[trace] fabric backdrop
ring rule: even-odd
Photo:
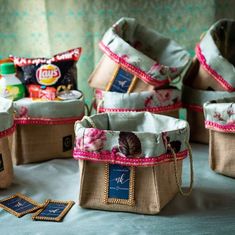
[[[137,18],[139,22],[152,28],[175,40],[180,44],[186,47],[193,56],[195,44],[199,39],[202,32],[206,31],[214,21],[222,17],[233,18],[235,14],[235,1],[231,0],[127,0],[43,0],[0,0],[0,56],[5,57],[10,54],[27,57],[47,57],[74,47],[82,46],[83,52],[80,60],[78,63],[78,80],[79,88],[85,92],[86,98],[89,102],[91,100],[92,90],[88,88],[87,80],[94,67],[100,58],[101,53],[98,48],[98,43],[105,31],[115,22],[120,18],[124,16],[133,17]]]

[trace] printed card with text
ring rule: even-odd
[[[0,201],[0,207],[1,207],[5,210],[18,217],[22,217],[24,215],[35,211],[41,208],[42,205],[41,205],[34,201],[30,198],[22,194],[18,193],[16,194],[11,196],[7,198]]]
[[[108,203],[114,203],[121,204],[134,205],[134,183],[135,171],[134,167],[129,167],[116,164],[107,164],[106,169],[105,176],[106,174],[106,179],[105,202]]]
[[[44,204],[43,208],[36,212],[32,217],[33,220],[52,221],[58,222],[62,221],[64,217],[68,212],[74,204],[74,202],[72,201],[62,201],[50,200],[46,200],[45,204]]]

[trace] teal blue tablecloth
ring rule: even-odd
[[[77,204],[75,204],[62,223],[31,221],[31,214],[18,218],[0,209],[0,235],[43,234],[64,234],[68,235],[73,234],[129,234],[178,234],[182,235],[203,234],[235,234],[235,180],[215,173],[209,169],[208,162],[208,146],[194,144],[193,147],[195,178],[195,183],[193,192],[190,197],[186,198],[179,195],[165,207],[160,215],[150,216],[127,213],[99,211],[95,210],[81,209]],[[74,159],[67,160],[54,160],[38,164],[33,164],[15,167],[15,179],[11,188],[7,190],[0,190],[0,200],[16,192],[20,192],[29,196],[41,203],[46,199],[71,200],[77,202],[79,186],[78,165]],[[188,169],[188,161],[184,162],[183,177],[185,184],[188,183],[189,174]]]

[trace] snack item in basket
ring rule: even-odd
[[[37,85],[34,85],[32,84],[27,86],[29,93],[29,97],[31,97],[33,99],[40,99],[51,100],[55,100],[56,98],[56,92],[57,90],[53,87],[49,87]]]
[[[77,88],[77,71],[76,64],[81,54],[81,48],[75,48],[62,53],[57,54],[50,58],[25,58],[21,57],[11,56],[10,57],[16,66],[17,68],[17,73],[22,82],[26,85],[32,84],[39,85],[47,86],[51,86],[56,88],[61,85],[67,85],[65,86],[71,85],[72,88],[75,89]]]

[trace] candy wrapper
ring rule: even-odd
[[[12,56],[9,58],[13,61],[17,68],[17,76],[19,77],[23,84],[27,85],[31,84],[43,86],[48,86],[56,88],[61,85],[65,85],[66,86],[70,85],[72,89],[77,89],[77,71],[76,64],[80,57],[81,53],[81,48],[75,48],[62,53],[57,54],[50,58],[27,58]]]

